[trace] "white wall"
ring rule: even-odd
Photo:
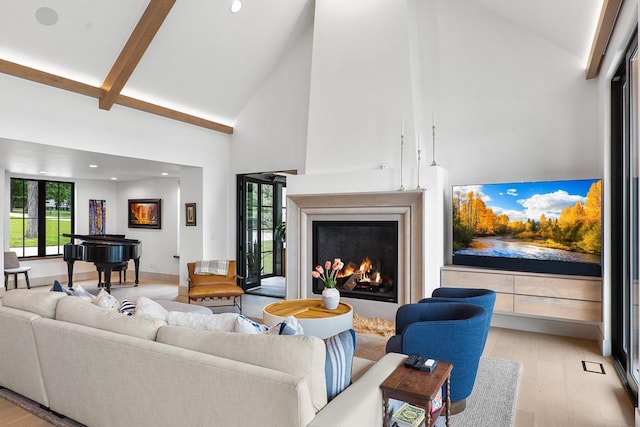
[[[178,220],[179,184],[176,180],[159,179],[119,183],[117,196],[121,214],[118,218],[118,230],[125,230],[127,238],[140,240],[142,244],[142,254],[140,258],[140,271],[175,275],[179,275],[179,260],[173,257],[178,255]],[[127,212],[129,199],[161,199],[161,229],[128,228],[128,216]]]
[[[374,0],[358,1],[325,0],[316,2],[314,30],[306,162],[306,174],[327,174],[360,171],[366,174],[385,164],[399,169],[401,119],[406,118],[405,162],[415,158],[415,141],[413,133],[411,86],[406,3],[393,0]],[[396,186],[385,183],[391,188]]]
[[[311,72],[312,24],[313,10],[309,10],[303,18],[304,29],[300,37],[284,55],[282,59],[242,111],[236,123],[230,149],[232,170],[236,174],[271,171],[292,170],[304,171],[307,133],[307,123],[309,104],[309,77]]]
[[[203,179],[202,168],[188,168],[181,171],[179,213],[180,211],[179,229],[179,244],[178,249],[181,262],[180,265],[180,285],[186,287],[188,282],[188,275],[186,265],[187,262],[193,262],[203,259],[203,248],[206,240],[204,232],[205,224],[202,217],[204,196],[203,198],[202,188],[199,184]],[[185,203],[196,203],[196,226],[191,226],[187,227],[185,224]],[[202,244],[191,244],[198,241]],[[182,288],[181,291],[186,293],[186,289]]]
[[[598,133],[598,111],[597,82],[585,79],[584,60],[524,29],[478,6],[472,1],[439,1],[435,2],[417,2],[419,16],[426,16],[429,10],[425,3],[437,5],[437,56],[431,67],[436,67],[435,98],[432,103],[436,112],[438,162],[449,170],[451,185],[528,180],[586,178],[601,177],[603,173],[602,154],[603,142]]]
[[[105,233],[110,234],[126,234],[126,230],[121,229],[118,219],[122,214],[126,215],[126,205],[121,206],[117,197],[117,186],[115,182],[109,181],[75,180],[75,186],[76,196],[74,204],[75,208],[75,234],[89,234],[89,200],[105,200]]]
[[[400,164],[400,121],[405,117],[404,185],[416,186],[416,134],[421,133],[426,164],[430,164],[432,111],[436,117],[436,157],[439,164],[448,170],[451,184],[599,177],[603,174],[602,156],[603,142],[597,133],[597,82],[584,79],[584,60],[470,1],[405,1],[383,0],[343,2],[339,0],[325,0],[316,4],[306,174],[316,174],[361,171],[366,174],[384,163],[395,171],[383,179],[398,179]],[[398,183],[385,181],[377,183],[381,189],[394,189]]]

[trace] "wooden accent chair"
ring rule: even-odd
[[[9,252],[4,252],[4,268],[5,286],[5,290],[8,290],[9,275],[13,275],[16,289],[18,288],[18,274],[24,274],[25,276],[27,288],[30,289],[30,284],[29,280],[28,273],[31,267],[21,266],[18,257],[16,253],[12,251],[7,251]]]
[[[237,279],[242,278],[236,274],[236,260],[229,260],[227,276],[210,274],[195,274],[196,262],[187,263],[188,273],[189,278],[188,285],[188,304],[192,301],[204,301],[212,299],[223,299],[232,300],[232,304],[222,305],[216,305],[216,307],[227,306],[237,307],[242,314],[242,296],[245,292],[237,283]]]

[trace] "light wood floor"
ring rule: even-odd
[[[608,427],[629,427],[634,425],[633,407],[616,374],[611,359],[602,357],[596,341],[496,328],[491,328],[483,355],[518,361],[524,363],[518,397],[516,427],[564,427],[568,426],[583,427],[599,426]],[[0,426],[25,427],[37,427],[51,425],[0,398]],[[115,292],[117,298],[144,296],[171,298],[172,288],[154,288],[143,284],[138,287],[122,287]],[[583,361],[590,362],[587,367],[594,368],[601,362],[606,374],[587,372],[583,370]],[[254,302],[250,296],[243,304],[248,308],[252,305],[270,303],[268,298],[256,297]]]
[[[497,328],[492,328],[486,343],[484,355],[523,362],[523,370],[519,389],[516,420],[516,427],[568,426],[583,427],[599,426],[608,427],[634,426],[633,407],[614,369],[612,359],[601,356],[598,345],[595,341]],[[605,374],[584,372],[582,361],[591,362],[586,365],[592,371],[602,362]]]

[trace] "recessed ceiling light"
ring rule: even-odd
[[[167,176],[170,175],[166,172],[162,172],[161,175],[163,176]]]
[[[89,167],[92,168],[96,168],[99,166],[95,164],[90,164]]]
[[[242,7],[242,2],[239,0],[233,0],[231,4],[231,5],[230,9],[232,13],[238,13]]]
[[[36,10],[35,15],[36,20],[42,25],[47,26],[51,26],[55,25],[58,21],[58,16],[57,12],[53,9],[48,7],[41,7]]]
[[[38,171],[39,174],[47,174],[47,172],[43,170]]]
[[[113,180],[117,180],[119,178],[115,177],[112,177],[109,179]]]

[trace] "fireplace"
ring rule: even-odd
[[[287,270],[286,295],[287,299],[300,298],[320,298],[320,295],[314,292],[314,281],[311,272],[317,264],[340,257],[344,261],[348,255],[343,248],[336,248],[331,252],[323,253],[320,259],[318,254],[313,255],[313,225],[317,222],[327,222],[348,224],[355,222],[383,223],[394,222],[397,228],[397,244],[385,245],[397,247],[397,256],[389,257],[397,260],[394,283],[394,296],[385,300],[362,299],[352,294],[346,295],[341,290],[341,301],[352,305],[356,314],[393,320],[399,305],[416,302],[432,291],[425,292],[423,278],[424,255],[423,248],[424,243],[423,234],[424,225],[423,204],[425,192],[421,191],[395,192],[323,194],[290,194],[287,199]],[[354,263],[357,263],[362,255],[358,254]]]
[[[344,220],[340,221],[312,221],[312,258],[322,265],[327,260],[333,262],[334,258],[341,258],[345,266],[338,273],[336,287],[340,290],[341,296],[354,298],[397,303],[398,299],[397,285],[398,281],[398,221],[363,221]],[[313,288],[313,294],[321,294],[324,285],[320,279],[314,279]]]

